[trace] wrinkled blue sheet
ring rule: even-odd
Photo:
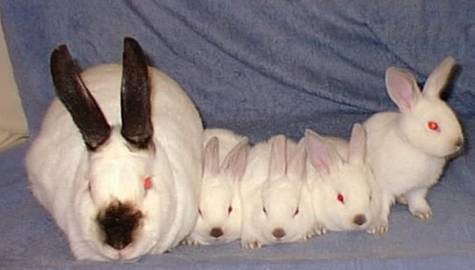
[[[468,142],[465,153],[451,163],[440,184],[434,188],[429,197],[434,211],[434,218],[425,224],[410,216],[404,206],[395,206],[390,222],[390,231],[382,237],[369,236],[362,232],[332,233],[303,243],[275,246],[257,250],[241,250],[237,243],[216,247],[179,247],[173,252],[157,256],[147,256],[135,263],[110,264],[75,261],[61,232],[29,192],[23,161],[29,142],[0,155],[0,269],[256,269],[261,268],[284,269],[475,269],[475,154],[469,145],[475,143],[475,34],[475,2],[443,0],[359,1],[219,1],[171,0],[149,1],[85,1],[63,0],[34,1],[0,0],[0,13],[17,81],[33,137],[37,134],[44,113],[54,94],[49,72],[49,57],[51,49],[64,42],[83,68],[99,63],[120,61],[123,36],[132,36],[138,39],[153,64],[171,75],[185,88],[197,105],[208,127],[226,127],[249,136],[256,142],[278,132],[294,137],[301,137],[305,128],[313,128],[325,134],[348,136],[353,122],[365,120],[372,112],[395,109],[384,89],[384,71],[390,65],[410,68],[421,83],[445,55],[453,55],[459,64],[458,71],[446,94],[448,101],[461,116]]]

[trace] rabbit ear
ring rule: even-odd
[[[361,124],[357,123],[353,125],[352,132],[349,145],[349,155],[348,159],[350,163],[360,163],[364,162],[366,153],[366,134],[365,130]]]
[[[305,138],[301,139],[297,146],[297,148],[294,153],[289,162],[287,168],[287,175],[292,179],[299,180],[303,180],[305,175],[305,172],[307,155],[305,147]]]
[[[412,73],[404,69],[393,67],[389,67],[386,72],[386,85],[388,93],[390,97],[397,105],[402,112],[406,112],[410,110],[414,105],[417,101],[421,95],[420,91],[415,78]]]
[[[329,143],[325,142],[323,137],[316,133],[310,130],[305,130],[305,146],[307,153],[309,159],[314,168],[318,171],[322,171],[327,173],[331,173],[331,167],[337,164],[342,161],[342,160],[335,148],[331,145]]]
[[[271,151],[269,173],[270,178],[273,179],[277,177],[286,175],[286,156],[287,158],[286,150],[287,146],[286,145],[286,137],[283,135],[277,135],[271,139]]]
[[[424,86],[423,91],[423,95],[428,96],[435,97],[439,97],[441,92],[445,87],[455,64],[455,59],[449,56],[444,59],[434,70],[429,76]]]
[[[53,82],[55,86],[57,95],[71,115],[74,122],[80,131],[87,147],[91,151],[95,150],[105,142],[109,137],[111,133],[111,129],[102,111],[82,80],[79,74],[79,69],[75,64],[66,46],[62,45],[53,51],[50,60],[50,66]]]
[[[226,156],[222,164],[221,170],[231,175],[232,179],[236,180],[240,180],[244,174],[247,166],[247,160],[249,152],[250,147],[247,138],[246,138],[235,146]]]
[[[122,127],[121,134],[130,144],[140,149],[145,149],[150,145],[153,134],[153,129],[151,121],[151,90],[148,75],[148,69],[144,53],[136,40],[128,37],[124,39],[123,66],[121,93],[121,105]]]
[[[217,137],[212,137],[207,143],[204,150],[203,164],[203,175],[211,176],[215,176],[218,174],[219,170],[219,141]]]

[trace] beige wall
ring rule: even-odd
[[[11,64],[6,45],[2,27],[0,27],[0,152],[24,141],[28,134],[26,121],[18,94],[17,87],[13,75]]]

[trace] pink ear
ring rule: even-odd
[[[426,96],[439,97],[441,93],[445,87],[449,79],[454,66],[455,66],[455,59],[450,56],[444,59],[432,72],[429,76],[424,86],[423,90],[423,94]]]
[[[349,162],[364,162],[366,153],[366,132],[362,125],[356,122],[353,126],[349,146],[349,156],[348,158]]]
[[[389,67],[386,72],[386,85],[388,93],[391,98],[397,105],[402,112],[409,111],[413,106],[421,95],[420,90],[417,85],[416,80],[410,72],[406,70],[394,67]]]
[[[305,146],[305,139],[301,139],[292,155],[288,160],[287,171],[287,175],[290,179],[295,180],[303,180],[305,176],[306,160],[307,158]]]
[[[221,171],[229,173],[234,180],[240,180],[244,174],[247,166],[247,160],[249,152],[250,147],[247,139],[245,139],[239,143],[229,152],[225,158],[221,167]]]
[[[219,171],[219,141],[217,137],[212,137],[207,143],[204,150],[203,165],[203,175],[207,175],[212,176],[217,175]]]
[[[314,132],[310,130],[306,130],[305,135],[305,143],[307,154],[311,163],[316,170],[325,172],[330,173],[332,166],[341,161],[341,159],[336,151],[333,146],[326,142],[325,142],[323,137]]]
[[[284,176],[286,173],[286,159],[287,155],[286,151],[287,149],[286,137],[283,135],[276,135],[271,140],[271,146],[270,169],[269,174],[273,179],[273,176]]]

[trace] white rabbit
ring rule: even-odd
[[[383,191],[383,209],[380,220],[380,228],[387,231],[390,208],[396,196],[403,196],[407,201],[411,214],[425,221],[431,217],[432,212],[426,198],[429,189],[437,182],[443,171],[447,158],[460,150],[463,145],[463,136],[460,124],[451,108],[439,97],[446,84],[455,62],[452,57],[446,57],[429,76],[421,93],[415,78],[409,71],[394,67],[388,68],[386,72],[386,83],[388,94],[399,108],[401,112],[389,112],[377,113],[369,118],[364,124],[368,137],[368,159],[376,178]]]
[[[178,84],[165,74],[152,67],[148,67],[140,45],[133,38],[124,38],[123,65],[110,64],[93,67],[79,74],[66,46],[62,45],[53,51],[50,62],[52,75],[58,98],[53,101],[46,114],[39,135],[34,141],[26,158],[26,165],[33,194],[50,213],[68,238],[72,252],[77,259],[100,260],[133,260],[146,253],[162,253],[176,246],[193,228],[197,215],[196,211],[201,179],[202,137],[203,130],[201,120],[195,106]]]
[[[246,169],[248,152],[250,147],[248,142],[248,138],[237,134],[231,131],[223,129],[206,129],[204,132],[204,147],[203,170],[202,188],[200,197],[197,222],[194,229],[188,238],[184,242],[187,244],[200,245],[221,244],[230,242],[239,239],[241,232],[242,213],[241,208],[240,187],[240,181]]]
[[[365,160],[366,136],[363,127],[359,124],[354,124],[349,143],[341,138],[331,137],[323,137],[310,130],[306,130],[304,138],[308,157],[307,168],[307,180],[312,198],[314,211],[316,217],[315,230],[319,233],[324,233],[328,230],[336,231],[349,230],[373,230],[373,220],[379,216],[381,195],[371,170]]]
[[[304,184],[305,180],[305,169],[306,159],[305,148],[303,144],[296,145],[282,135],[277,135],[268,141],[255,145],[251,150],[248,160],[248,166],[241,182],[241,190],[243,210],[243,225],[241,235],[241,245],[245,248],[257,248],[265,245],[295,241],[305,239],[313,235],[314,216],[311,203],[310,195]],[[289,152],[292,156],[287,155],[287,141],[290,146]]]

